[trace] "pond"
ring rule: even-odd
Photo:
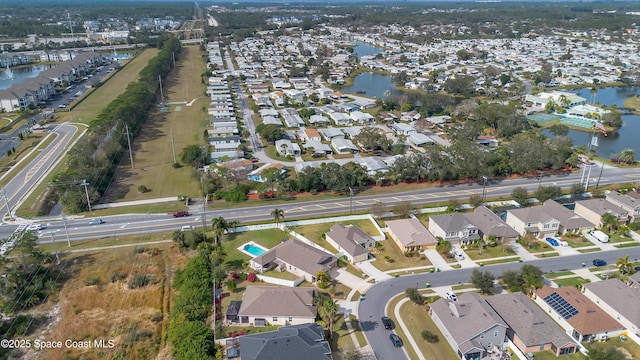
[[[8,89],[14,84],[18,83],[22,83],[25,79],[30,78],[34,78],[43,71],[51,67],[47,65],[35,65],[33,66],[29,66],[12,69],[8,71],[5,69],[0,69],[0,90]]]

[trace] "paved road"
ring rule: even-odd
[[[386,330],[381,326],[380,319],[384,314],[387,302],[396,295],[402,293],[408,288],[413,287],[425,288],[425,282],[429,282],[433,286],[441,286],[468,282],[472,269],[459,269],[434,273],[429,273],[393,278],[376,284],[367,291],[364,300],[360,302],[358,309],[358,317],[362,328],[378,360],[391,360],[406,359],[404,352],[400,349],[393,347],[389,339],[390,331]],[[531,264],[539,267],[546,272],[581,268],[581,263],[590,264],[595,257],[604,259],[610,264],[614,264],[618,257],[628,255],[633,259],[640,259],[640,247],[632,247],[623,249],[603,252],[558,257],[534,260],[521,263],[511,263],[486,266],[482,269],[490,271],[498,278],[505,269],[516,269],[525,264]],[[409,342],[404,339],[405,347]],[[420,334],[411,334],[419,338]]]
[[[6,204],[8,203],[12,211],[22,203],[31,190],[44,176],[49,171],[56,160],[61,158],[68,150],[74,134],[79,130],[76,126],[66,124],[62,124],[55,127],[52,131],[55,135],[54,140],[43,149],[30,164],[16,174],[8,174],[12,177],[4,188],[6,199],[0,199],[0,213],[5,214],[7,210]]]
[[[483,186],[478,183],[467,183],[399,193],[378,195],[356,195],[351,199],[347,196],[342,198],[323,200],[274,204],[266,202],[262,205],[256,206],[207,210],[205,219],[208,224],[211,218],[221,216],[228,220],[237,220],[243,223],[273,220],[271,213],[275,207],[284,210],[285,220],[306,217],[314,217],[349,213],[350,207],[355,213],[369,210],[372,204],[380,201],[390,207],[402,201],[408,201],[416,205],[447,205],[453,198],[466,202],[472,194],[481,195]],[[141,234],[179,229],[183,224],[193,224],[201,227],[202,218],[201,213],[187,218],[175,219],[168,215],[146,214],[110,216],[103,218],[108,226],[101,225],[101,229],[110,230],[96,232],[95,228],[89,227],[88,220],[71,220],[67,222],[70,236],[74,239],[84,239],[106,235],[116,236],[128,234]],[[540,179],[530,179],[526,178],[494,181],[487,184],[487,195],[491,197],[509,197],[514,187],[524,187],[531,191],[536,190],[539,185],[556,185],[567,188],[580,181],[580,173],[567,175],[547,177]],[[628,169],[606,168],[600,184],[627,182],[640,177],[640,172],[636,169]],[[50,221],[47,226],[49,231],[62,232],[64,228],[62,221]],[[13,229],[7,225],[0,227],[0,237],[7,236]],[[163,221],[157,221],[159,216]]]

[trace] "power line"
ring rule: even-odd
[[[92,210],[90,200],[88,192],[88,188],[89,182],[88,184],[85,178],[82,183],[80,185],[84,186],[85,190],[86,197],[89,211],[90,213]]]

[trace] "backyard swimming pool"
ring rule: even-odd
[[[256,257],[261,255],[265,253],[267,250],[259,245],[252,242],[242,245],[239,249],[239,250],[253,257]]]

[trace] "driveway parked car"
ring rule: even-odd
[[[403,344],[402,341],[398,335],[394,334],[390,334],[390,339],[394,347],[402,347]]]
[[[547,237],[545,240],[551,245],[555,247],[559,246],[559,244],[557,240],[553,238]]]
[[[394,326],[393,327],[393,323],[390,318],[384,316],[381,318],[384,328],[388,330],[393,330]]]
[[[173,213],[173,217],[184,217],[189,216],[189,215],[188,211],[178,211]]]
[[[97,225],[102,224],[105,222],[100,218],[94,218],[89,221],[89,225]]]
[[[457,302],[457,297],[455,293],[451,292],[447,292],[446,295],[446,297],[450,300],[455,302],[456,300]]]
[[[607,262],[605,260],[601,259],[594,259],[593,261],[593,265],[596,266],[600,267],[601,266],[606,266],[607,264]]]
[[[465,258],[464,254],[460,251],[458,250],[454,250],[453,253],[454,258],[458,261],[461,261],[465,259]]]

